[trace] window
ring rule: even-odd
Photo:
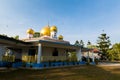
[[[54,56],[58,56],[58,52],[57,48],[54,48],[53,54],[52,55]]]
[[[29,49],[28,55],[33,56],[35,55],[36,51],[35,49]]]

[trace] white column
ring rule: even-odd
[[[52,31],[51,34],[51,38],[57,39],[57,32],[56,31]]]
[[[94,54],[92,50],[92,60],[94,63]]]
[[[37,61],[38,65],[41,61],[42,48],[41,44],[39,42],[38,46],[38,50]]]
[[[87,62],[90,62],[90,58],[89,60],[90,56],[89,55],[90,51],[88,51],[87,54]]]
[[[81,48],[80,48],[76,51],[77,61],[82,61],[82,55]]]

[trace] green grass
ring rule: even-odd
[[[77,66],[73,67],[66,67],[62,68],[48,69],[39,70],[27,69],[14,69],[0,70],[0,80],[120,80],[120,66],[103,66],[105,67],[101,66]]]

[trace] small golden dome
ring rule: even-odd
[[[59,35],[58,38],[59,40],[63,40],[63,36],[61,35]]]
[[[56,26],[52,26],[50,29],[51,33],[52,31],[56,31],[57,33],[57,27]]]
[[[44,35],[49,36],[50,36],[50,27],[48,26],[44,27],[43,27],[40,32],[41,36],[46,36]]]
[[[27,30],[27,33],[30,34],[34,34],[34,30],[30,28],[30,29]]]

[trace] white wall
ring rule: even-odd
[[[42,47],[42,56],[52,56],[53,50],[54,52],[54,47]],[[66,50],[62,48],[57,48],[58,52],[58,56],[66,56]]]
[[[40,56],[52,56],[52,54],[53,48],[47,47],[42,47],[42,55]]]
[[[59,54],[57,55],[62,56],[66,56],[66,50],[62,48],[59,48],[58,51]]]
[[[101,57],[97,54],[99,53],[95,53],[89,52],[89,56],[91,59],[94,54],[94,57],[99,58]],[[83,55],[84,57],[88,57],[88,52],[84,52]]]
[[[18,51],[13,51],[14,55],[15,55],[15,59],[22,59],[22,52]]]

